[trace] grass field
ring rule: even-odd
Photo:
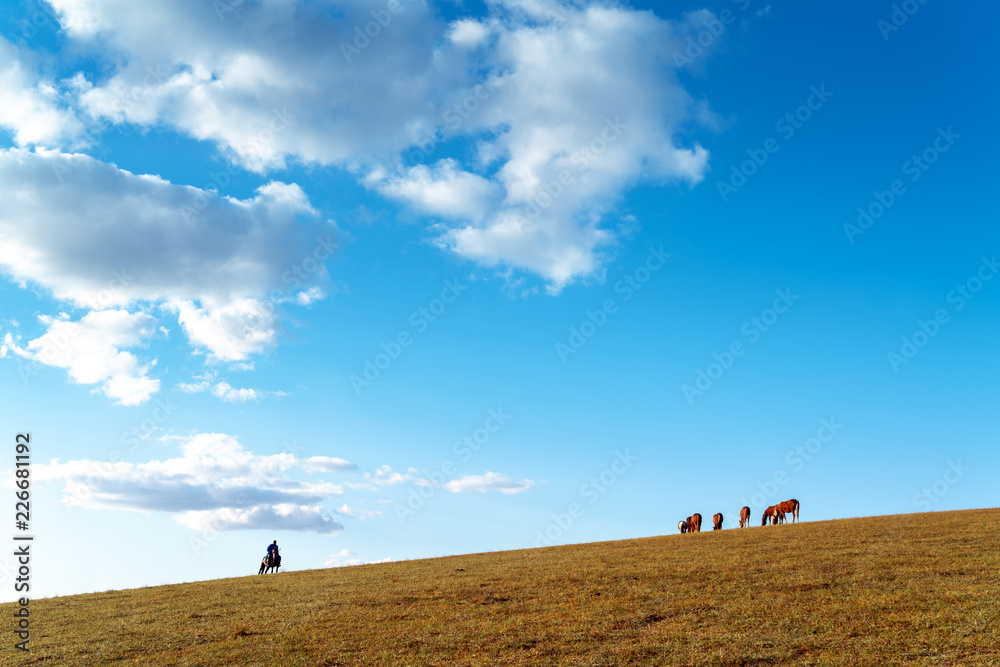
[[[0,649],[1,664],[88,665],[271,665],[275,667],[357,665],[1000,665],[1000,509],[851,519],[484,554],[239,578],[32,601],[32,652],[27,656],[12,649],[12,604],[2,605],[5,643]]]

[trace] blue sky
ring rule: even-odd
[[[155,12],[112,0],[6,3],[0,30],[0,413],[11,443],[2,468],[12,467],[14,434],[31,431],[35,597],[248,574],[274,538],[291,570],[664,534],[690,513],[724,513],[733,528],[740,508],[799,498],[803,520],[995,506],[999,280],[995,190],[997,59],[979,47],[998,18],[993,5],[847,3],[805,6],[776,2],[563,4],[542,0],[458,4],[399,3],[160,2]],[[3,599],[13,599],[9,561],[0,560]]]

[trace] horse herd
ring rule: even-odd
[[[786,523],[786,516],[791,515],[793,522],[799,522],[799,500],[791,499],[769,507],[764,510],[762,517],[762,526]],[[702,517],[699,513],[695,513],[679,522],[678,527],[681,533],[701,532]],[[739,524],[741,528],[750,526],[751,512],[749,506],[744,506],[740,511],[740,520]],[[724,518],[722,513],[716,513],[713,517],[713,530],[721,530]]]

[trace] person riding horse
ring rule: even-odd
[[[267,552],[261,563],[259,574],[262,574],[271,569],[277,569],[281,563],[281,558],[276,540],[267,546]]]

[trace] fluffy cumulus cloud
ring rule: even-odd
[[[506,495],[511,495],[525,491],[537,485],[534,481],[526,479],[518,481],[506,474],[487,471],[482,475],[467,475],[444,484],[443,488],[452,493],[486,493],[490,491],[497,491]]]
[[[339,166],[357,173],[368,186],[435,219],[432,228],[440,247],[485,265],[521,269],[543,276],[552,291],[600,270],[602,257],[617,239],[604,218],[627,188],[641,181],[698,183],[707,171],[708,152],[690,137],[707,112],[679,83],[673,58],[713,15],[703,9],[673,20],[610,3],[561,3],[542,0],[502,0],[489,3],[487,15],[444,23],[430,4],[420,1],[400,3],[398,13],[389,13],[383,0],[361,0],[335,5],[297,2],[228,4],[165,0],[154,9],[125,0],[50,0],[66,33],[84,48],[114,50],[116,63],[99,76],[81,74],[72,79],[73,102],[83,118],[171,128],[218,145],[232,160],[263,173],[292,161]],[[459,162],[442,147],[456,138],[468,145]],[[374,13],[385,20],[365,35]],[[194,330],[199,318],[186,317]]]
[[[121,67],[108,78],[94,82],[81,77],[77,85],[80,108],[91,116],[144,125],[166,123],[192,136],[216,143],[243,166],[260,171],[279,166],[289,157],[317,163],[348,163],[363,156],[389,158],[433,127],[438,86],[454,87],[449,80],[462,74],[450,62],[438,60],[435,45],[441,33],[432,6],[419,0],[409,2],[356,54],[341,46],[354,44],[356,29],[373,20],[371,12],[386,12],[386,0],[355,0],[349,3],[265,2],[231,3],[233,11],[216,11],[227,4],[165,0],[153,12],[127,0],[50,0],[68,36],[93,47],[109,46],[124,57]]]
[[[445,159],[432,168],[422,165],[415,166],[404,174],[389,175],[382,168],[369,174],[366,181],[388,196],[406,201],[425,213],[474,222],[481,222],[501,200],[501,190],[496,184],[481,176],[461,170],[455,160]]]
[[[132,321],[173,318],[194,349],[209,360],[247,366],[281,340],[284,304],[308,305],[324,297],[325,260],[335,248],[334,231],[298,185],[270,181],[244,200],[127,171],[85,155],[63,152],[88,146],[87,131],[111,123],[170,130],[215,144],[231,161],[264,175],[291,162],[345,169],[365,186],[427,218],[429,234],[439,247],[521,282],[524,272],[540,276],[553,294],[574,281],[601,274],[602,263],[617,241],[615,207],[629,187],[642,182],[699,183],[708,168],[708,154],[694,136],[712,114],[680,84],[673,57],[713,16],[703,9],[672,19],[612,3],[498,0],[487,3],[485,13],[445,22],[432,4],[418,0],[388,7],[384,0],[353,0],[347,3],[275,2],[213,3],[163,0],[154,6],[129,0],[48,0],[74,53],[84,53],[98,65],[75,73],[68,62],[47,67],[63,78],[46,76],[35,54],[0,39],[0,123],[21,147],[0,149],[0,270],[20,285],[41,288],[66,303],[95,312],[122,311]],[[76,381],[90,383],[120,403],[142,402],[159,388],[150,364],[128,351],[149,337],[134,335],[102,348],[103,367],[68,350],[58,361]],[[256,399],[259,390],[216,384],[211,393],[233,402]]]
[[[6,204],[0,211],[0,266],[17,281],[33,282],[51,290],[56,297],[86,308],[124,306],[137,301],[172,303],[191,320],[190,327],[202,343],[230,356],[240,353],[225,346],[230,337],[243,335],[231,321],[264,320],[269,307],[252,308],[245,300],[265,296],[275,287],[286,286],[281,277],[313,253],[319,232],[329,233],[299,186],[273,182],[261,187],[253,199],[237,200],[193,187],[175,185],[155,176],[137,175],[82,154],[13,149],[0,152],[0,190]],[[206,332],[214,325],[228,332],[215,341]],[[215,319],[196,322],[198,317]]]
[[[356,467],[348,461],[335,457],[317,456],[301,458],[290,452],[270,455],[256,455],[246,450],[236,438],[223,434],[200,434],[176,439],[180,444],[180,457],[142,463],[108,462],[87,459],[62,462],[57,459],[33,466],[33,477],[38,483],[63,482],[65,503],[82,507],[172,513],[179,523],[197,530],[281,529],[329,533],[340,531],[344,526],[322,509],[324,504],[344,493],[341,485],[319,480],[298,480],[292,472],[319,473],[352,471]],[[359,516],[346,512],[340,512],[346,516]]]
[[[174,185],[155,176],[137,175],[85,155],[46,150],[0,149],[0,194],[6,205],[0,209],[0,268],[16,281],[48,289],[56,298],[93,311],[118,312],[110,309],[154,305],[174,315],[194,347],[221,361],[241,362],[275,345],[280,331],[279,305],[305,294],[312,300],[318,296],[313,287],[306,287],[295,272],[309,258],[316,282],[327,276],[321,260],[334,251],[333,226],[322,221],[298,186],[274,182],[262,186],[251,199],[237,200],[192,187]],[[149,323],[149,316],[121,313],[114,317]],[[83,318],[81,325],[112,318],[94,313]],[[122,387],[119,392],[142,393],[136,388]],[[148,393],[155,390],[151,380],[144,385]],[[116,397],[112,381],[106,393]],[[72,366],[65,359],[54,365]],[[108,377],[124,378],[121,371]],[[145,375],[135,370],[130,377]]]
[[[38,68],[31,63],[31,55],[17,48],[0,36],[0,98],[3,102],[0,106],[0,126],[12,132],[14,141],[20,146],[35,145],[49,146],[57,145],[73,140],[83,131],[83,125],[63,103],[56,83],[40,75]]]
[[[613,234],[603,223],[605,214],[627,187],[642,180],[672,180],[693,184],[702,180],[708,165],[708,152],[696,143],[681,140],[699,115],[698,105],[677,81],[671,66],[671,54],[712,15],[696,11],[678,22],[662,20],[650,13],[597,5],[579,8],[559,7],[553,3],[524,3],[520,8],[534,19],[529,22],[491,20],[480,25],[492,36],[477,48],[492,66],[490,77],[456,97],[446,114],[454,133],[484,132],[478,147],[479,168],[492,168],[492,180],[502,187],[505,197],[481,220],[454,225],[439,238],[444,247],[488,265],[510,264],[547,277],[552,291],[599,269],[602,249],[614,242]],[[464,25],[455,27],[464,44],[471,29]],[[441,184],[458,182],[458,176],[451,174]]]
[[[146,401],[159,389],[160,381],[147,375],[152,363],[143,363],[127,349],[145,344],[156,332],[156,319],[146,314],[113,309],[90,312],[77,321],[72,321],[64,314],[58,317],[41,316],[40,320],[47,330],[45,334],[30,341],[22,348],[9,333],[5,336],[4,349],[30,361],[66,369],[72,382],[98,386],[97,390],[123,405],[136,405]]]

